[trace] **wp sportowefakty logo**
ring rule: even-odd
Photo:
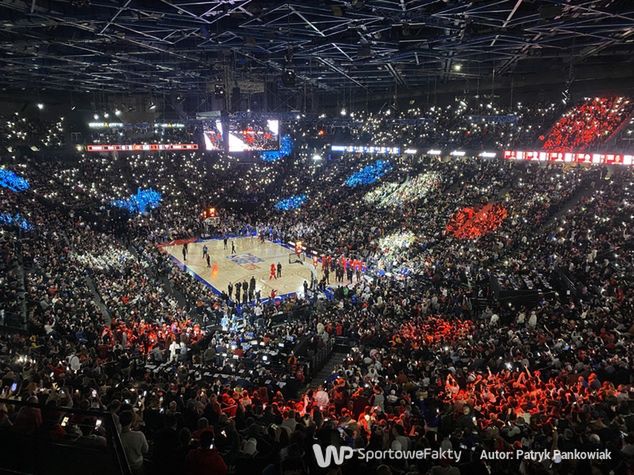
[[[329,445],[324,449],[318,444],[313,444],[313,449],[317,463],[320,468],[327,468],[333,463],[338,466],[343,464],[347,460],[351,459],[353,457],[355,450],[347,446],[337,447],[333,445]]]

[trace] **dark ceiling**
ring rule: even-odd
[[[325,92],[359,88],[369,91],[384,91],[394,88],[416,88],[430,83],[515,76],[556,70],[563,83],[574,78],[575,68],[601,68],[617,65],[632,69],[634,53],[634,0],[547,1],[527,0],[496,1],[420,0],[316,0],[286,3],[263,0],[123,0],[0,0],[0,44],[2,67],[0,85],[9,89],[27,87],[51,90],[122,92],[212,92],[215,84],[238,85],[246,92],[260,92],[267,81],[281,84],[281,73],[286,69],[296,74],[295,84],[285,87],[311,87]]]

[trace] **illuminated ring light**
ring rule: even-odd
[[[472,207],[465,207],[455,213],[446,225],[446,231],[458,239],[476,239],[494,231],[501,225],[508,215],[507,209],[502,205],[488,203],[488,204]]]

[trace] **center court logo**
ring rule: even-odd
[[[329,445],[324,449],[318,444],[313,444],[313,449],[316,461],[320,468],[327,468],[333,464],[337,466],[342,465],[346,460],[350,460],[356,455],[358,459],[363,461],[380,460],[417,460],[430,459],[434,460],[449,459],[459,462],[462,454],[453,450],[427,448],[420,450],[367,450],[362,448],[356,449],[347,446],[337,447],[333,445]]]

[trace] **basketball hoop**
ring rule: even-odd
[[[202,221],[206,224],[216,224],[218,223],[220,219],[217,212],[216,208],[212,207],[209,208],[202,211],[201,216]]]
[[[204,234],[208,235],[212,234],[212,228],[217,228],[219,224],[220,220],[217,210],[213,207],[209,207],[201,212],[200,218],[204,227]]]

